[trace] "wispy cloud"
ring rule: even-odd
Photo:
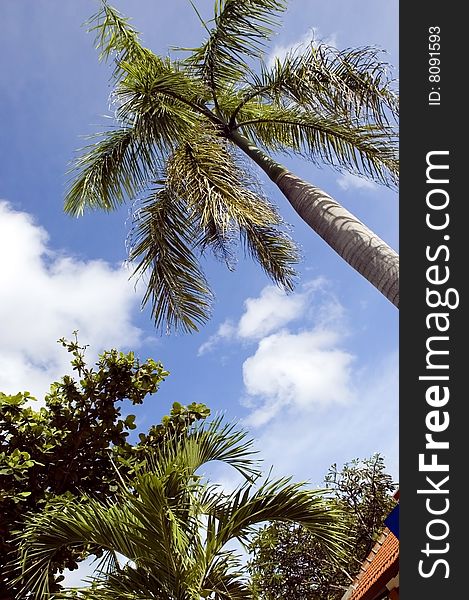
[[[260,338],[274,330],[300,317],[303,313],[309,292],[288,295],[276,286],[267,286],[261,292],[258,298],[247,298],[244,303],[245,310],[239,321],[235,323],[229,318],[221,324],[214,335],[210,336],[208,340],[201,345],[198,350],[198,357],[210,352],[220,343],[235,339],[255,340]]]
[[[244,354],[242,361],[242,387],[240,402],[248,412],[242,421],[256,436],[266,470],[273,464],[276,476],[291,475],[296,479],[306,479],[319,486],[329,466],[334,462],[342,464],[355,458],[366,458],[379,451],[384,455],[388,471],[398,479],[398,371],[397,352],[374,357],[365,365],[359,352],[354,345],[354,333],[344,308],[331,291],[329,283],[322,277],[306,283],[297,293],[287,295],[272,286],[265,287],[257,297],[248,298],[238,319],[227,322],[211,340],[211,351],[219,344],[230,344],[231,350]]]
[[[201,356],[207,353],[212,351],[222,340],[228,340],[232,338],[236,335],[236,328],[229,319],[221,324],[214,335],[210,336],[208,340],[201,345],[198,350],[198,356]]]
[[[350,173],[345,173],[336,180],[340,188],[346,191],[352,189],[373,190],[377,189],[377,185],[372,181],[363,177]]]
[[[129,279],[129,273],[124,269],[101,260],[82,261],[50,249],[47,232],[35,222],[30,214],[16,211],[5,200],[0,202],[0,390],[8,394],[26,390],[41,399],[48,391],[50,383],[69,370],[67,352],[55,342],[60,337],[70,338],[74,330],[79,330],[79,341],[90,345],[89,359],[93,361],[97,353],[112,347],[138,347],[142,340],[142,331],[132,323],[133,312],[138,306],[138,297]]]
[[[297,320],[307,318],[319,320],[323,323],[327,320],[341,318],[342,308],[331,295],[327,295],[327,306],[318,299],[325,294],[327,284],[324,278],[319,277],[303,285],[301,291],[290,294],[286,293],[276,286],[271,285],[263,288],[258,297],[248,298],[244,301],[244,312],[236,323],[233,319],[226,319],[213,335],[199,347],[198,354],[200,356],[213,351],[218,344],[232,340],[256,341],[275,331]],[[314,315],[311,309],[313,296],[317,296],[314,305]]]
[[[291,52],[300,52],[305,50],[312,44],[326,43],[328,45],[333,46],[337,46],[336,34],[332,34],[324,38],[322,37],[318,28],[313,27],[310,28],[298,38],[292,42],[285,44],[279,44],[274,46],[268,56],[266,62],[269,67],[272,67],[277,59],[281,61]]]
[[[343,308],[328,288],[325,278],[317,278],[305,284],[300,291],[289,295],[274,286],[266,286],[257,297],[245,299],[243,313],[237,322],[229,321],[222,324],[215,335],[200,347],[199,354],[213,350],[217,344],[229,342],[251,346],[256,343],[255,350],[244,361],[242,370],[244,386],[243,404],[251,410],[245,421],[248,425],[258,427],[266,424],[287,407],[296,406],[302,410],[309,410],[315,407],[349,402],[354,394],[351,379],[352,354],[341,347],[347,331]]]

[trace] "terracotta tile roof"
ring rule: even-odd
[[[396,576],[399,570],[399,541],[389,529],[385,528],[383,532],[368,556],[363,563],[359,572],[354,581],[341,600],[371,600],[385,587],[389,580]]]

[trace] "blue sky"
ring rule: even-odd
[[[90,344],[89,359],[106,348],[134,349],[143,360],[149,356],[162,361],[171,374],[158,393],[137,412],[142,431],[167,413],[172,402],[205,402],[213,410],[241,420],[256,439],[267,467],[273,464],[277,473],[319,484],[329,465],[382,452],[390,472],[398,480],[398,311],[345,263],[297,217],[273,185],[260,175],[268,195],[278,206],[303,251],[298,285],[293,295],[286,296],[273,286],[256,265],[241,256],[234,274],[210,260],[204,264],[216,296],[212,321],[196,335],[161,336],[155,332],[148,311],[140,311],[141,290],[132,283],[123,267],[129,206],[109,215],[95,213],[76,220],[62,213],[68,164],[84,141],[79,137],[100,130],[109,112],[109,67],[98,63],[92,37],[82,25],[97,8],[97,1],[35,0],[31,2],[1,0],[0,66],[2,127],[0,145],[0,389],[8,393],[27,389],[40,399],[49,383],[66,372],[67,358],[55,340],[78,329],[81,343]],[[398,1],[291,0],[282,26],[267,53],[281,55],[289,47],[310,38],[312,31],[341,48],[375,44],[387,50],[387,62],[398,64]],[[284,159],[296,174],[316,184],[342,203],[394,248],[398,246],[398,197],[394,191],[296,159]],[[165,55],[168,47],[197,45],[204,33],[188,1],[116,0],[112,4],[131,17],[146,46]],[[203,16],[209,18],[212,2],[195,0]]]

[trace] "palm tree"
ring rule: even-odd
[[[87,497],[31,518],[21,538],[22,542],[17,568],[21,571],[18,580],[23,582],[22,594],[30,598],[48,598],[49,567],[56,553],[70,546],[86,547],[94,553],[102,554],[101,565],[90,586],[79,591],[65,590],[53,597],[92,599],[134,600],[152,598],[164,600],[237,600],[253,598],[239,555],[226,546],[235,539],[246,545],[257,524],[265,522],[293,522],[303,524],[315,537],[323,539],[333,558],[339,555],[344,536],[337,509],[318,491],[312,491],[287,479],[267,481],[256,487],[254,483],[259,471],[253,458],[252,441],[246,439],[246,433],[216,418],[208,427],[196,426],[186,438],[175,438],[156,451],[154,455],[129,483],[122,482],[115,499],[107,502]],[[204,480],[198,473],[203,464],[217,459],[239,470],[246,482],[232,493],[227,494]]]
[[[398,167],[396,144],[397,98],[377,49],[368,47],[341,51],[323,44],[312,44],[303,53],[292,52],[269,68],[262,60],[263,50],[286,4],[285,0],[218,0],[213,21],[205,24],[207,40],[182,60],[158,56],[140,44],[138,33],[107,2],[91,20],[101,58],[114,58],[113,93],[116,127],[98,135],[98,141],[87,147],[75,163],[74,176],[65,201],[65,211],[79,217],[86,209],[112,210],[125,201],[147,195],[134,206],[129,258],[136,264],[134,275],[148,274],[144,304],[150,301],[156,325],[194,330],[209,318],[212,293],[200,266],[200,256],[207,248],[233,268],[235,246],[238,240],[276,283],[288,290],[292,289],[298,255],[295,244],[282,230],[282,218],[262,192],[247,164],[253,161],[267,174],[306,223],[392,302],[398,307],[398,254],[323,190],[298,178],[272,157],[279,153],[291,153],[366,176],[391,187],[397,183]]]

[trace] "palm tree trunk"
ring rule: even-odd
[[[269,177],[279,188],[301,218],[333,249],[350,265],[363,276],[391,302],[399,308],[399,255],[352,214],[322,190],[306,182],[293,174],[285,167],[272,159],[237,131],[233,131],[230,135],[231,141],[256,162]]]

